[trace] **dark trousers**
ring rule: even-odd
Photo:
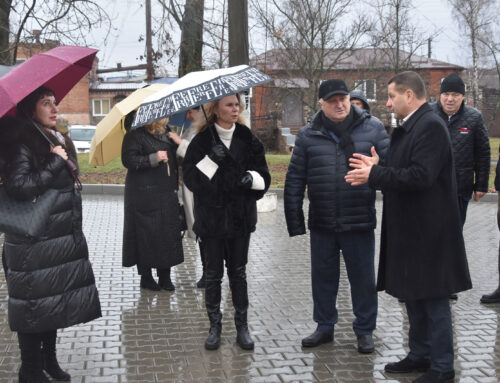
[[[442,372],[453,371],[454,355],[452,322],[449,301],[449,297],[429,300],[407,300],[406,305],[410,328],[409,331],[409,347],[410,351],[409,355],[410,359],[418,359],[422,358],[430,360],[430,365],[431,369]]]
[[[311,230],[310,236],[311,256],[312,289],[314,305],[313,319],[318,325],[318,330],[324,332],[331,332],[338,319],[338,312],[336,306],[336,301],[339,287],[340,267],[340,249],[342,252],[350,284],[353,310],[355,318],[353,325],[354,332],[358,335],[371,334],[375,328],[376,324],[378,301],[375,279],[374,260],[375,239],[373,230],[344,232],[330,232]]]
[[[140,275],[146,277],[152,277],[152,268],[147,266],[145,266],[137,265],[138,273]],[[164,278],[168,276],[170,276],[170,268],[167,268],[163,269],[157,269],[157,276],[160,278]]]
[[[232,295],[232,299],[235,312],[235,323],[237,327],[247,325],[248,294],[247,290],[246,271],[246,266],[248,259],[248,253],[250,234],[241,237],[231,238],[203,238],[204,248],[205,252],[206,274],[205,302],[208,316],[212,327],[221,325],[222,314],[220,310],[221,294],[221,283],[224,272],[224,262],[225,260]]]
[[[463,229],[466,219],[467,210],[469,201],[470,201],[470,197],[468,197],[458,196],[458,202],[461,225],[462,229]]]

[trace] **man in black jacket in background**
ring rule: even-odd
[[[475,201],[479,201],[488,191],[488,187],[490,164],[490,148],[487,130],[481,112],[474,108],[465,104],[464,98],[465,92],[465,85],[463,81],[455,72],[444,78],[441,84],[439,101],[431,105],[432,107],[446,123],[451,139],[454,157],[457,182],[457,190],[462,228],[465,222],[468,204],[473,193]]]
[[[340,262],[340,250],[343,255],[350,284],[353,309],[356,318],[353,324],[359,352],[370,353],[374,351],[372,333],[376,326],[377,306],[377,295],[375,287],[374,256],[374,229],[376,225],[375,191],[368,187],[354,188],[345,182],[344,177],[349,169],[348,160],[354,151],[369,154],[372,146],[383,155],[387,150],[389,139],[382,123],[366,111],[350,104],[349,92],[343,80],[331,79],[322,82],[319,89],[319,102],[321,109],[299,133],[286,177],[284,196],[286,221],[290,237],[306,233],[302,206],[306,185],[309,201],[309,221],[311,252],[311,273],[314,308],[313,319],[318,324],[315,332],[302,340],[302,347],[313,347],[333,341],[334,326],[338,320],[336,301],[339,284]]]

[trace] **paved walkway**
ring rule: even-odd
[[[202,347],[209,327],[204,307],[204,292],[194,286],[202,271],[195,244],[192,240],[184,239],[185,262],[174,269],[173,276],[177,291],[156,293],[140,290],[135,269],[121,268],[121,240],[123,220],[123,200],[121,196],[86,195],[84,199],[84,229],[88,240],[103,309],[103,317],[90,323],[59,331],[59,359],[73,377],[72,382],[383,382],[411,382],[417,375],[402,375],[384,374],[384,364],[405,357],[408,325],[403,304],[384,293],[379,295],[379,318],[375,333],[376,353],[362,356],[355,349],[356,340],[351,327],[353,318],[345,269],[342,269],[341,289],[338,300],[339,322],[335,330],[335,342],[313,349],[301,349],[300,339],[313,331],[308,236],[289,238],[286,231],[281,199],[277,212],[260,213],[258,227],[252,238],[248,271],[250,299],[249,326],[256,342],[255,351],[243,351],[236,345],[231,302],[227,279],[223,283],[223,338],[220,350],[209,352]],[[500,373],[500,305],[481,305],[478,300],[482,294],[493,290],[498,285],[497,260],[499,235],[496,226],[496,204],[483,202],[470,205],[465,235],[474,289],[460,294],[457,302],[452,303],[454,321],[457,382],[498,382]],[[16,382],[19,359],[16,334],[9,331],[7,320],[7,292],[3,272],[0,279],[0,382]],[[381,203],[377,201],[377,210],[381,212]]]

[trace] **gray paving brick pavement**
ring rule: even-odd
[[[250,301],[249,326],[256,343],[255,351],[243,351],[235,343],[235,330],[232,318],[233,313],[227,279],[223,283],[223,335],[221,349],[209,352],[202,347],[209,327],[204,308],[204,292],[194,286],[202,272],[195,242],[184,238],[185,262],[174,268],[172,274],[177,291],[155,293],[141,290],[135,268],[121,268],[121,240],[123,220],[123,197],[119,195],[84,195],[84,225],[102,303],[103,315],[101,319],[59,331],[58,355],[62,365],[72,374],[72,382],[404,382],[411,382],[417,375],[402,375],[386,374],[383,369],[384,364],[405,357],[408,325],[403,304],[384,293],[379,294],[379,316],[375,333],[376,353],[369,355],[360,355],[355,348],[356,339],[351,327],[353,318],[346,274],[342,267],[340,292],[338,297],[339,315],[334,342],[314,349],[301,349],[300,339],[313,331],[308,235],[289,238],[286,231],[281,199],[276,212],[259,214],[258,228],[251,241],[248,270]],[[496,225],[496,203],[471,203],[465,230],[465,237],[474,290],[459,294],[458,301],[452,303],[454,322],[457,382],[498,382],[500,373],[500,305],[480,305],[479,297],[497,287],[497,261],[499,234]],[[3,272],[0,276],[0,382],[16,382],[19,358],[16,334],[10,331],[7,322],[7,291]],[[376,203],[380,215],[381,202]]]

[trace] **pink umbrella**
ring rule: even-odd
[[[97,50],[85,47],[69,46],[60,46],[45,52],[35,55],[26,61],[16,67],[0,78],[0,117],[7,115],[15,115],[16,111],[16,105],[24,98],[39,87],[43,85],[54,91],[57,103],[65,96],[85,74],[89,72],[92,66]]]

